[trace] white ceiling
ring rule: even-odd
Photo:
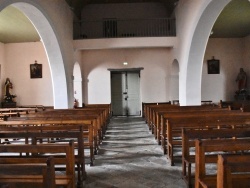
[[[213,35],[210,37],[217,38],[239,38],[248,36],[250,33],[250,2],[247,0],[232,0],[224,9],[214,25],[213,29]],[[11,6],[9,6],[0,12],[0,42],[5,43],[33,42],[40,41],[40,38],[36,30],[31,23],[22,12]]]

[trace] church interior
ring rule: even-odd
[[[250,84],[248,80],[250,73],[250,0],[105,0],[0,0],[0,140],[0,186],[77,187],[123,188],[132,187],[167,187],[171,188],[180,187],[250,187],[249,173],[250,129]],[[53,147],[57,147],[57,151],[64,157],[49,157],[43,153],[56,153]],[[64,169],[58,171],[58,165],[62,163]],[[26,165],[25,170],[18,170]]]

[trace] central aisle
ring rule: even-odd
[[[149,131],[144,119],[140,117],[113,117],[109,125],[102,144],[101,144],[99,152],[95,157],[94,166],[90,167],[89,164],[86,169],[87,173],[87,179],[84,187],[91,188],[164,188],[178,188],[187,187],[181,176],[181,166],[177,166],[171,167],[165,156],[164,156],[160,146],[156,142],[153,136]]]

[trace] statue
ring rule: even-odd
[[[247,75],[243,68],[240,68],[240,71],[237,76],[236,81],[237,83],[238,81],[238,91],[237,89],[236,94],[245,93],[246,93],[247,83]]]
[[[7,79],[6,77],[5,87],[5,91],[4,102],[11,103],[9,102],[14,102],[13,100],[16,96],[17,95],[12,95],[11,91],[13,87],[13,85],[8,77]]]

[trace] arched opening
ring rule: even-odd
[[[220,13],[224,8],[230,1],[226,0],[220,1],[212,1],[206,5],[198,21],[194,31],[192,37],[188,59],[187,65],[186,88],[186,97],[185,95],[186,101],[182,105],[201,105],[201,87],[202,69],[204,56],[207,44],[210,34],[212,28],[214,24]]]
[[[58,41],[56,36],[56,32],[53,31],[52,23],[50,23],[50,19],[46,18],[45,14],[41,11],[36,3],[28,1],[30,3],[21,2],[13,3],[13,1],[3,1],[5,2],[0,4],[0,10],[1,10],[10,5],[11,5],[23,12],[32,23],[38,32],[44,46],[48,60],[51,73],[54,103],[54,108],[68,108],[68,100],[67,87],[65,71],[62,55]]]
[[[83,100],[81,99],[83,98],[82,95],[82,79],[81,70],[80,66],[78,62],[77,61],[74,65],[73,73],[74,79],[73,83],[74,93],[74,100],[75,98],[77,102],[77,106],[79,107],[82,107]]]
[[[179,62],[175,59],[172,64],[171,68],[171,72],[170,87],[170,99],[171,101],[175,101],[179,100]]]

